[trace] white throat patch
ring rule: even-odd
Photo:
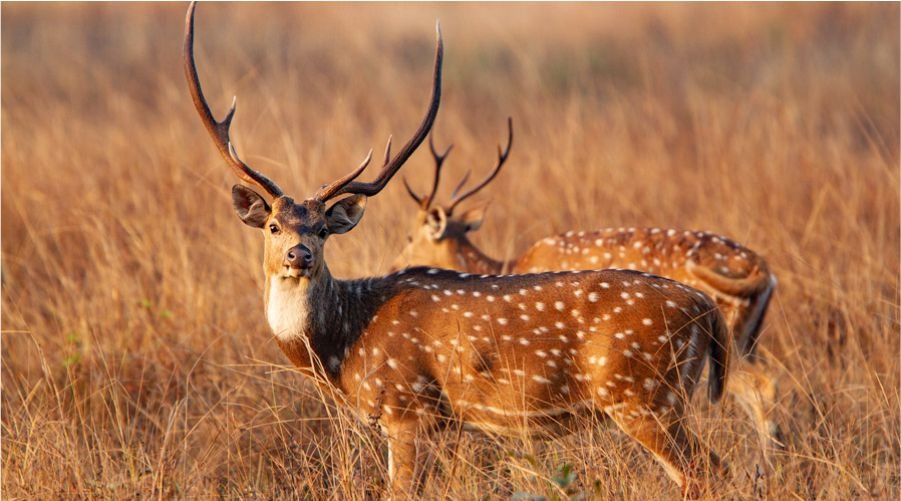
[[[307,323],[308,309],[306,289],[293,284],[289,286],[279,279],[271,279],[270,284],[267,309],[267,320],[275,336],[282,341],[287,341],[303,335]]]

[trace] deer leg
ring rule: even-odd
[[[390,488],[393,499],[416,499],[421,486],[422,468],[424,451],[422,445],[422,439],[426,432],[417,422],[385,425],[388,445],[388,470],[390,481]]]
[[[775,285],[772,280],[770,285],[759,294],[751,298],[747,306],[738,307],[734,305],[720,304],[734,337],[734,343],[742,363],[740,369],[734,370],[730,378],[730,392],[744,412],[749,416],[760,436],[764,451],[769,443],[778,448],[784,447],[784,438],[780,426],[768,418],[768,412],[774,408],[776,394],[775,385],[765,365],[765,360],[756,352],[757,344],[762,324]]]
[[[706,477],[713,475],[720,476],[728,472],[728,467],[720,460],[719,456],[702,443],[700,439],[684,426],[679,415],[671,411],[663,416],[650,413],[643,413],[638,417],[620,412],[612,417],[624,432],[636,440],[647,450],[651,452],[667,473],[681,488],[683,496],[690,499],[698,498],[706,489]]]
[[[761,438],[762,445],[764,449],[770,444],[778,448],[784,448],[784,437],[780,426],[768,416],[775,406],[776,386],[771,377],[762,365],[757,363],[746,363],[733,373],[730,383],[735,400],[753,422]]]

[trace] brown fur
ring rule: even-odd
[[[747,363],[735,375],[743,381],[732,392],[755,423],[761,435],[781,443],[781,429],[768,419],[761,419],[774,404],[773,382],[765,366],[756,360],[756,348],[766,309],[776,282],[764,259],[752,251],[724,237],[705,232],[650,228],[606,229],[584,232],[570,232],[538,241],[519,258],[506,263],[490,259],[469,241],[467,234],[472,227],[448,215],[440,239],[434,238],[435,230],[429,230],[428,219],[420,209],[410,241],[393,265],[397,268],[407,265],[426,265],[473,272],[501,272],[526,273],[615,268],[639,270],[660,275],[699,288],[714,297],[727,322],[730,339],[724,346],[733,346]]]

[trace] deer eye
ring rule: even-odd
[[[319,237],[323,239],[328,235],[328,231],[327,227],[324,226],[319,230],[318,235]]]
[[[280,230],[278,226],[274,224],[270,224],[269,227],[270,231],[272,234],[276,234],[279,233]]]

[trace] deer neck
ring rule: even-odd
[[[345,281],[334,279],[325,267],[317,280],[285,280],[267,277],[265,301],[267,319],[278,344],[296,367],[306,369],[334,380],[340,374],[341,366],[348,353],[348,349],[360,336],[384,298],[388,296],[383,284],[372,279]]]
[[[457,266],[460,270],[475,274],[500,274],[511,268],[512,263],[507,263],[493,259],[485,254],[468,240],[465,235],[456,239],[456,243],[454,251],[454,257],[457,262]]]

